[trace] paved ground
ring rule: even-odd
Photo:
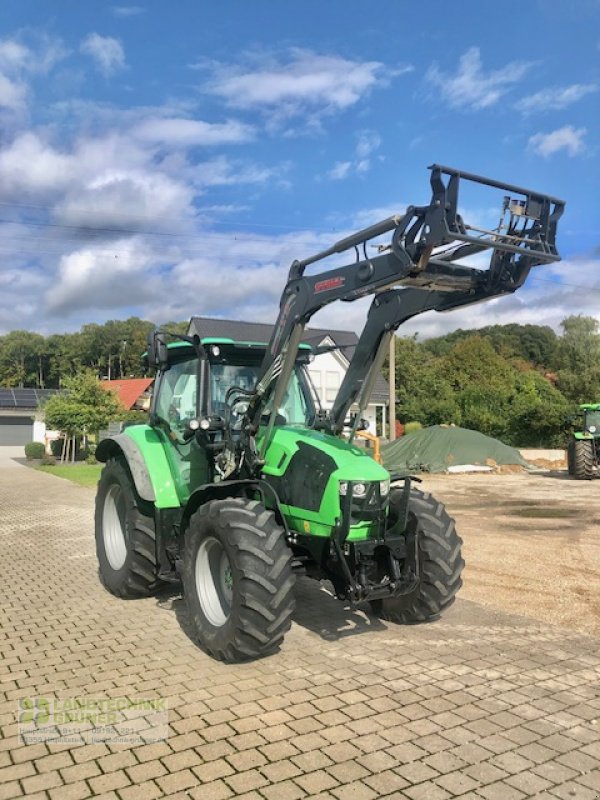
[[[280,654],[256,663],[228,667],[212,661],[190,641],[184,605],[175,593],[158,599],[124,602],[111,597],[98,584],[92,538],[92,492],[47,475],[24,469],[0,469],[0,727],[0,799],[21,796],[70,800],[92,796],[126,800],[167,796],[203,800],[238,797],[248,800],[291,800],[304,797],[357,800],[383,797],[434,800],[453,797],[507,800],[530,797],[591,800],[600,796],[600,639],[506,613],[462,598],[440,623],[399,629],[343,608],[312,582],[299,584],[296,620]],[[24,746],[18,738],[15,720],[18,700],[35,694],[66,699],[74,696],[166,698],[170,707],[168,740],[146,745],[52,743]],[[468,543],[474,523],[466,510],[456,513]],[[494,511],[480,516],[480,530],[493,524]]]
[[[24,455],[24,446],[0,446],[0,469],[21,466],[23,461],[25,460]]]

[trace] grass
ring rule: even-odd
[[[103,464],[95,464],[91,465],[83,463],[76,463],[74,464],[68,464],[52,466],[46,465],[37,465],[35,468],[58,477],[67,479],[80,485],[87,487],[94,487],[98,481]]]

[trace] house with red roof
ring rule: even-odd
[[[134,409],[147,410],[150,391],[149,391],[154,379],[151,377],[149,378],[110,380],[104,380],[100,382],[103,388],[116,394],[122,404],[129,410]]]

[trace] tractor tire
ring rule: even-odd
[[[375,614],[383,619],[400,624],[412,624],[433,621],[454,602],[457,593],[462,585],[461,575],[464,565],[461,555],[462,541],[456,533],[454,521],[447,513],[443,504],[435,500],[431,494],[411,489],[408,511],[408,533],[417,535],[419,551],[419,573],[417,586],[409,593],[388,599],[373,601],[371,607]],[[395,523],[402,498],[402,490],[392,490],[390,497],[390,524]]]
[[[95,526],[96,549],[101,580],[106,589],[116,596],[127,599],[151,596],[161,583],[158,579],[155,540],[155,528],[151,505],[138,498],[129,470],[121,460],[109,459],[101,474],[96,495]]]
[[[274,514],[257,501],[243,498],[229,498],[222,500],[213,500],[200,507],[192,516],[186,533],[182,572],[184,595],[191,620],[201,646],[216,659],[232,663],[263,657],[277,650],[290,626],[295,604],[294,592],[295,578],[292,569],[292,553],[286,542],[284,529],[276,522]]]
[[[576,479],[583,480],[591,480],[594,476],[594,465],[595,461],[594,454],[594,442],[590,439],[576,439],[574,442],[574,469],[573,474]]]

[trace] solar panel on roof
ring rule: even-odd
[[[16,404],[13,396],[12,390],[8,389],[0,389],[0,406],[5,407],[10,407],[14,408]]]

